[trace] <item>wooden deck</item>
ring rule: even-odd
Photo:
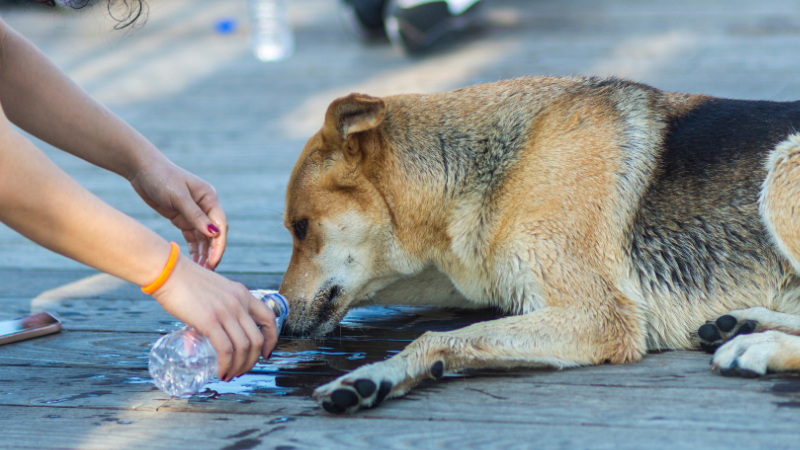
[[[327,339],[282,339],[272,359],[232,385],[218,383],[190,399],[169,399],[153,387],[146,370],[148,347],[160,334],[180,326],[152,300],[131,286],[43,250],[4,228],[0,228],[0,320],[39,309],[51,310],[65,322],[61,334],[0,347],[0,448],[165,448],[226,449],[359,448],[704,448],[798,448],[800,443],[800,378],[788,375],[749,380],[722,377],[710,373],[707,355],[697,352],[671,352],[649,355],[637,365],[471,374],[421,386],[406,397],[349,417],[331,417],[307,397],[312,388],[364,363],[386,358],[427,329],[451,329],[482,318],[487,314],[423,308],[370,308],[352,311],[342,328]],[[528,74],[621,74],[665,89],[741,98],[787,100],[800,98],[800,11],[796,1],[768,0],[649,1],[639,0],[487,0],[491,29],[424,58],[404,59],[383,43],[363,45],[343,31],[333,0],[291,0],[298,46],[294,57],[283,63],[260,64],[247,54],[245,23],[234,35],[214,35],[213,20],[224,17],[244,18],[243,2],[151,0],[150,20],[143,29],[130,33],[114,32],[102,9],[72,15],[44,14],[41,7],[1,9],[2,17],[37,44],[90,92],[140,129],[176,162],[212,182],[219,191],[231,224],[230,245],[219,271],[254,288],[277,287],[290,254],[290,238],[281,225],[284,191],[289,172],[306,138],[319,127],[326,106],[334,97],[356,91],[379,95],[403,92],[430,92]],[[171,239],[181,237],[140,201],[124,180],[41,145],[63,167],[100,197]]]

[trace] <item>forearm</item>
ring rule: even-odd
[[[95,101],[53,64],[33,45],[0,20],[0,95],[5,113],[10,121],[26,131],[54,146],[131,180],[138,170],[150,164],[162,163],[165,157],[143,136],[102,105]]]
[[[6,224],[40,245],[85,264],[139,285],[146,285],[157,277],[170,252],[169,244],[162,238],[134,220],[109,206],[87,191],[54,164],[28,140],[13,130],[5,120],[0,125],[0,221]]]

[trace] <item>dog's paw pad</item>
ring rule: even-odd
[[[322,404],[323,409],[332,414],[341,414],[345,412],[347,408],[344,408],[329,401],[323,401]]]
[[[376,396],[375,402],[372,406],[376,406],[382,402],[391,391],[393,387],[392,383],[388,381],[382,381],[379,389]]]
[[[375,392],[377,388],[376,384],[372,381],[368,379],[360,379],[355,381],[354,386],[358,394],[363,398],[367,398],[371,396]]]
[[[358,404],[359,402],[359,396],[354,392],[349,389],[341,388],[334,391],[331,396],[330,399],[333,403],[345,409],[347,409]]]
[[[341,414],[374,407],[379,405],[391,392],[394,386],[392,382],[384,380],[378,384],[373,380],[365,378],[342,378],[319,388],[315,391],[314,396],[326,411],[333,414]]]
[[[758,322],[754,320],[740,320],[732,315],[728,314],[719,317],[715,321],[706,323],[699,328],[696,333],[700,343],[700,347],[705,351],[709,353],[714,353],[721,345],[737,336],[749,334],[755,332],[758,327]]]
[[[712,354],[716,352],[720,345],[718,344],[708,344],[704,342],[701,342],[700,345],[701,349],[707,353]]]
[[[754,320],[747,320],[742,324],[736,332],[735,335],[739,335],[750,334],[754,332],[757,328],[758,322]]]
[[[716,325],[721,331],[725,332],[729,332],[734,329],[737,323],[737,319],[731,315],[723,315],[716,320]]]
[[[707,343],[712,343],[721,340],[722,338],[720,331],[714,324],[708,323],[701,326],[698,330],[698,337],[703,341]]]
[[[716,350],[722,343],[722,336],[717,326],[712,323],[707,323],[698,328],[697,335],[700,341],[701,348],[708,353],[714,353]]]
[[[432,365],[431,370],[431,375],[434,379],[439,380],[441,380],[444,375],[444,362],[442,361],[437,361]]]

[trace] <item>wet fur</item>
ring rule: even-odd
[[[729,100],[664,92],[645,85],[617,79],[571,78],[522,78],[430,95],[401,95],[380,99],[358,94],[336,100],[329,109],[323,129],[308,142],[292,175],[287,193],[286,226],[291,230],[304,219],[309,223],[308,236],[295,237],[293,255],[281,289],[293,305],[286,325],[297,334],[316,335],[330,331],[352,305],[372,303],[402,303],[502,308],[512,316],[445,333],[427,333],[393,359],[361,368],[317,391],[318,398],[336,412],[372,406],[387,397],[401,395],[423,378],[474,367],[567,366],[638,361],[647,350],[696,348],[700,343],[693,332],[702,324],[728,312],[759,306],[794,314],[800,310],[795,269],[800,267],[800,228],[792,212],[799,202],[800,138],[791,135],[800,123],[800,104]]]

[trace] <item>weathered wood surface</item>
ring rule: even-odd
[[[163,333],[180,326],[137,287],[122,283],[41,249],[6,228],[0,228],[0,320],[43,308],[64,320],[63,333],[0,347],[0,448],[209,448],[213,449],[370,448],[797,448],[800,437],[800,377],[787,375],[750,380],[721,377],[710,372],[707,355],[697,352],[670,352],[648,355],[641,363],[625,366],[604,366],[565,370],[483,371],[423,384],[408,396],[348,417],[329,417],[307,396],[314,387],[367,362],[385,359],[427,329],[445,330],[492,317],[493,313],[411,308],[375,308],[352,311],[341,328],[325,339],[281,339],[272,359],[230,385],[216,383],[189,399],[168,399],[149,382],[146,366],[149,345]],[[671,90],[740,98],[791,100],[800,97],[800,7],[792,0],[727,0],[662,2],[635,0],[486,0],[489,28],[481,34],[451,44],[428,58],[404,59],[384,44],[363,45],[343,31],[333,0],[291,0],[297,43],[297,54],[283,63],[263,64],[248,56],[244,1],[152,0],[149,23],[133,33],[115,33],[101,10],[70,15],[42,13],[40,7],[1,9],[3,18],[36,43],[87,90],[141,130],[174,161],[212,182],[219,192],[231,226],[228,251],[219,271],[251,288],[277,287],[291,252],[291,239],[281,224],[287,175],[306,139],[320,126],[325,107],[333,98],[355,91],[379,95],[404,92],[431,92],[522,75],[618,74]],[[169,239],[180,240],[180,234],[145,206],[124,180],[41,144],[46,153],[88,189]],[[215,35],[212,22],[221,17],[236,17],[243,27],[231,36]]]

